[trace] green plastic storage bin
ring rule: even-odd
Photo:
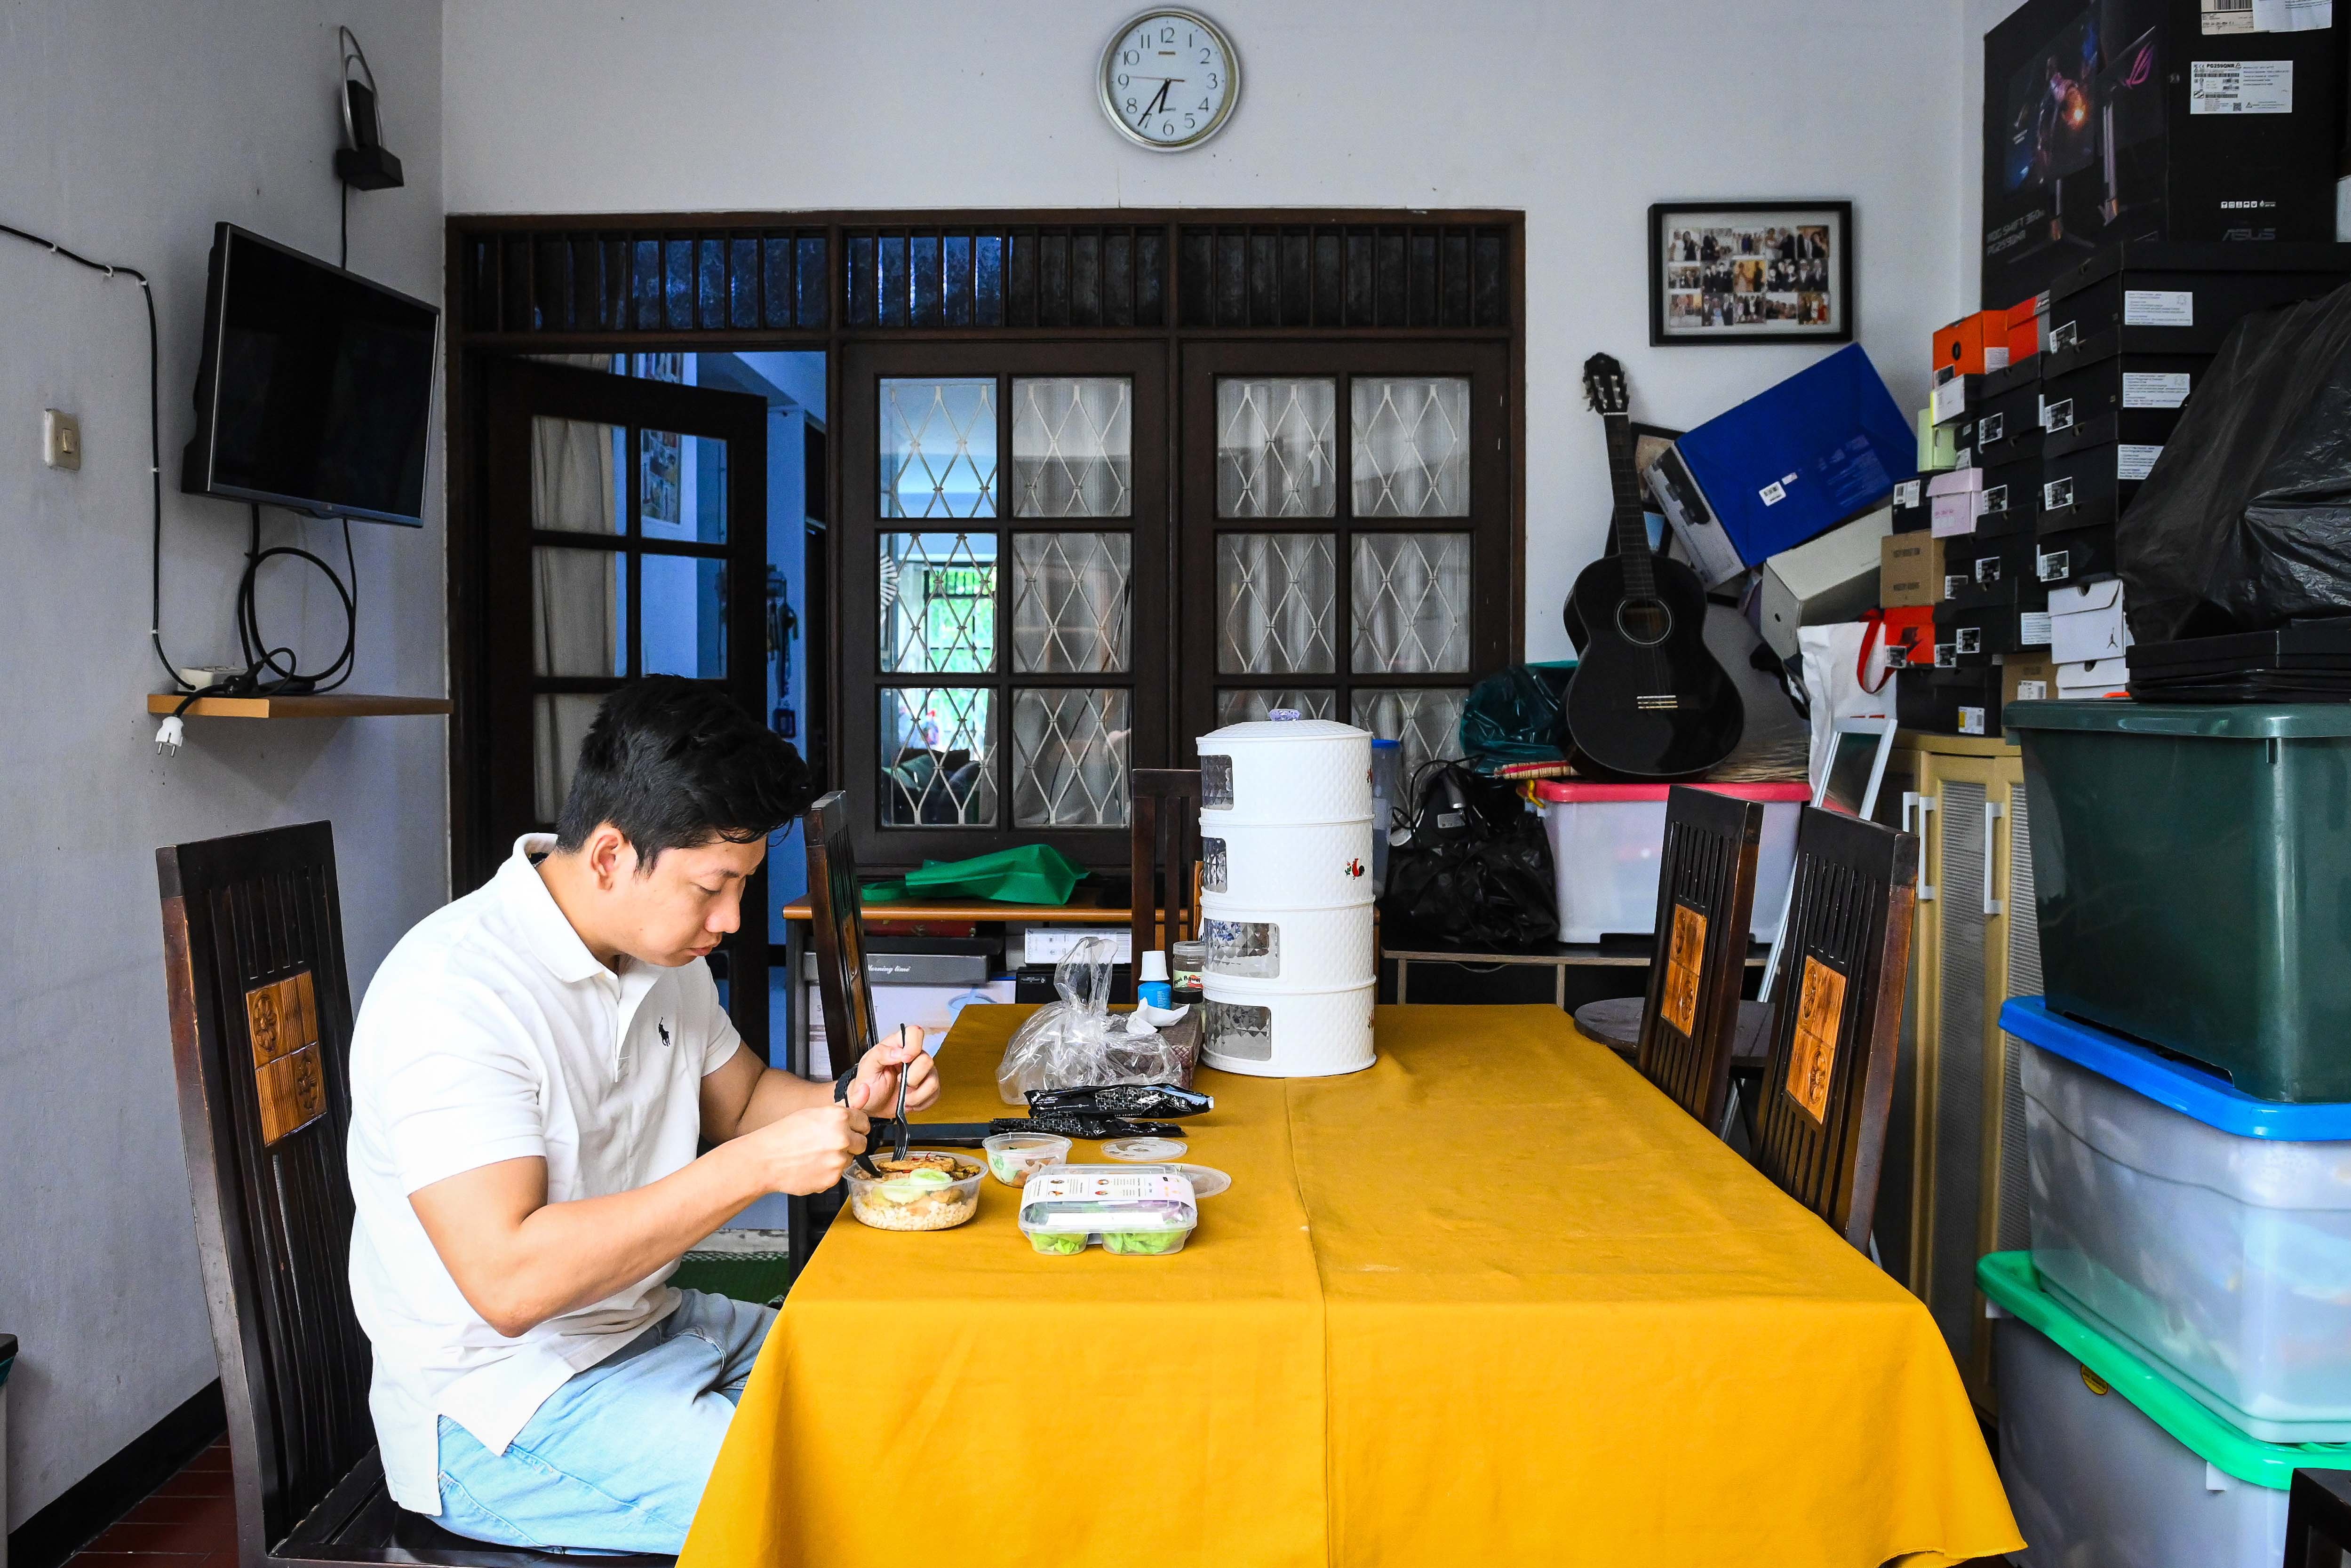
[[[2154,705],[2115,700],[2011,704],[2004,719],[2022,742],[2044,985],[2050,1006],[2166,1049],[2224,1073],[2244,1094],[2279,1102],[2351,1101],[2351,705]]]

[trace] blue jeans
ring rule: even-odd
[[[444,1416],[438,1424],[443,1528],[477,1540],[516,1547],[675,1554],[680,1552],[756,1357],[776,1315],[772,1309],[686,1290],[676,1310],[610,1358],[570,1377],[538,1409],[501,1455],[493,1455],[465,1429]]]

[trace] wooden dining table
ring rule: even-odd
[[[686,1568],[978,1568],[1017,1563],[1050,1568],[1456,1568],[1468,1564],[1945,1563],[2020,1549],[2019,1535],[1959,1376],[1926,1307],[1553,1008],[1400,1006],[1378,1009],[1376,1065],[1349,1077],[1278,1081],[1200,1071],[1216,1109],[1185,1124],[1186,1159],[1229,1174],[1184,1250],[1166,1256],[1039,1255],[1015,1227],[1019,1192],[987,1179],[975,1219],[942,1233],[880,1232],[842,1218],[800,1274],[757,1363],[680,1563]],[[1004,1115],[994,1071],[1024,1008],[969,1008],[943,1047],[941,1120]]]

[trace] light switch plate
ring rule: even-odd
[[[54,409],[48,409],[43,414],[44,462],[49,467],[78,471],[81,467],[82,455],[81,434],[78,419]]]

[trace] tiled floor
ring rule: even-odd
[[[71,1560],[70,1568],[236,1568],[229,1449],[225,1438],[212,1446]]]

